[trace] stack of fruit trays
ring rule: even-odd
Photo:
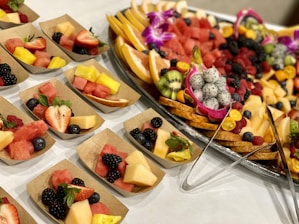
[[[162,1],[155,4],[144,1],[139,5],[131,0],[131,7],[113,15],[106,15],[111,31],[110,40],[113,45],[114,52],[121,67],[126,69],[126,73],[141,91],[152,100],[156,107],[169,114],[176,120],[183,121],[190,127],[197,130],[199,134],[209,138],[213,136],[219,125],[223,121],[219,131],[215,138],[216,144],[225,151],[228,147],[233,154],[245,155],[261,145],[270,145],[267,149],[258,152],[249,157],[249,160],[280,168],[280,159],[275,145],[271,146],[275,140],[266,113],[266,107],[270,108],[276,124],[282,142],[289,166],[296,180],[299,172],[298,139],[299,127],[298,123],[299,105],[297,100],[299,88],[299,76],[297,55],[298,47],[296,43],[298,31],[291,28],[277,31],[269,30],[263,22],[262,18],[252,9],[244,9],[238,12],[235,21],[231,22],[221,20],[211,15],[207,15],[203,10],[193,11],[188,10],[186,1],[173,2],[169,3]],[[224,117],[231,105],[232,109],[227,117]]]

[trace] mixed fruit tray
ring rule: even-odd
[[[156,110],[170,118],[176,125],[192,136],[195,141],[206,142],[212,137],[221,123],[220,129],[211,146],[221,153],[235,160],[263,145],[264,149],[255,153],[242,163],[246,167],[260,174],[284,181],[285,177],[281,164],[274,137],[265,108],[270,109],[275,121],[294,180],[298,184],[298,159],[297,155],[298,117],[298,64],[296,56],[296,36],[298,31],[293,28],[273,31],[267,28],[260,15],[251,9],[244,9],[237,13],[236,21],[228,21],[208,14],[200,9],[196,11],[189,10],[186,1],[171,2],[167,3],[162,1],[155,4],[149,1],[143,1],[139,6],[135,1],[131,1],[131,7],[118,12],[114,15],[106,15],[109,25],[109,38],[114,58],[128,81],[144,94]]]

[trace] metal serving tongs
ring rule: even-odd
[[[299,221],[299,213],[298,204],[296,196],[295,186],[294,185],[292,176],[286,160],[286,159],[280,139],[272,114],[268,106],[266,108],[270,123],[275,138],[278,151],[280,155],[283,166],[288,182],[289,187],[293,200],[296,213],[297,219],[295,223],[298,223]]]

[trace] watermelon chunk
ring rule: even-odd
[[[114,146],[110,144],[105,144],[103,147],[103,148],[100,154],[102,156],[105,154],[116,154],[117,152],[117,148]]]
[[[94,82],[88,81],[87,84],[86,84],[84,89],[83,90],[84,93],[89,94],[93,94],[94,90],[95,92],[96,86],[97,84]]]
[[[45,111],[46,111],[48,107],[46,106],[40,105],[42,104],[37,104],[32,111],[39,119],[44,120],[45,120]]]
[[[77,76],[75,76],[72,83],[75,88],[82,91],[82,89],[83,91],[85,87],[88,81],[88,80],[85,79],[81,77]]]
[[[40,93],[46,95],[48,99],[49,102],[51,103],[54,98],[56,97],[57,93],[56,89],[51,82],[47,82],[40,87],[39,88]]]
[[[47,68],[50,62],[50,59],[46,57],[40,57],[36,58],[36,59],[33,64],[33,66],[40,67],[42,67]]]
[[[101,154],[100,156],[99,154],[97,161],[95,169],[95,171],[98,175],[102,177],[106,177],[109,170],[107,166],[103,163],[102,158]]]
[[[52,173],[51,178],[51,183],[54,189],[57,189],[58,185],[62,183],[70,184],[71,183],[73,178],[69,170],[67,169],[64,169],[60,170],[56,170]]]
[[[107,98],[110,94],[110,88],[106,86],[99,84],[98,85],[97,83],[96,88],[93,93],[94,96],[101,98]]]
[[[70,51],[74,50],[73,49],[74,44],[74,40],[69,39],[67,36],[63,35],[62,35],[60,39],[59,44],[64,48]]]
[[[90,204],[90,208],[91,208],[92,215],[97,214],[104,214],[108,215],[110,214],[110,210],[109,209],[105,204],[101,202],[97,202],[97,203]]]
[[[20,140],[20,141],[13,142],[9,144],[8,148],[8,152],[11,158],[17,160],[26,160],[30,158],[32,153],[34,152],[34,147],[31,141],[24,140]]]
[[[184,30],[188,27],[183,18],[181,17],[179,18],[177,18],[175,22],[175,25],[181,33],[184,33]]]
[[[14,132],[14,140],[12,141],[16,142],[18,141],[25,140],[30,141],[36,137],[41,136],[48,130],[48,127],[46,123],[42,120],[37,120],[39,121],[34,121],[30,123],[26,124],[19,128]]]
[[[38,58],[48,58],[50,61],[51,56],[50,53],[46,52],[47,51],[35,50],[34,55]]]
[[[11,38],[7,40],[6,39],[5,45],[6,49],[12,54],[14,53],[16,47],[24,47],[24,43],[21,38]]]
[[[133,192],[134,188],[134,184],[126,183],[124,182],[122,177],[114,181],[114,184],[118,187],[124,190],[129,192]]]

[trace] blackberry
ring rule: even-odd
[[[145,143],[146,139],[143,133],[140,133],[136,134],[137,135],[133,138],[140,144],[143,145]]]
[[[106,178],[108,182],[112,183],[116,180],[120,178],[121,176],[120,172],[117,170],[110,170],[107,175]]]
[[[11,75],[3,75],[2,78],[4,82],[5,87],[6,86],[13,85],[13,82],[11,78]]]
[[[221,50],[228,49],[228,43],[226,42],[221,44],[220,43],[219,49]]]
[[[152,118],[150,122],[151,122],[151,124],[154,128],[158,128],[161,127],[163,122],[161,118],[159,117],[155,117],[153,118]]]
[[[249,97],[251,95],[251,91],[248,89],[246,89],[246,91],[244,95],[244,101],[246,101]]]
[[[251,132],[245,132],[242,137],[242,140],[245,141],[252,142],[254,137],[253,133]]]
[[[37,106],[39,103],[38,99],[34,98],[30,98],[26,103],[26,106],[31,110],[33,110],[35,106]]]
[[[60,32],[55,32],[52,36],[52,40],[56,42],[58,45],[60,42],[61,36],[64,35]]]
[[[160,72],[160,76],[162,76],[166,74],[169,70],[168,68],[162,68]]]
[[[235,41],[229,41],[228,44],[228,48],[230,52],[234,55],[237,55],[239,51],[238,43]]]
[[[86,48],[82,47],[79,46],[75,44],[75,46],[74,44],[72,51],[73,49],[73,52],[84,55],[85,54],[89,54],[88,50]]]
[[[49,205],[49,213],[55,217],[57,219],[61,219],[61,220],[65,218],[67,214],[67,209],[65,204],[62,204],[57,201],[55,201]]]
[[[235,78],[230,84],[230,86],[235,87],[233,88],[238,89],[240,86],[240,80],[237,78]]]
[[[113,154],[107,154],[109,153],[102,155],[102,160],[105,165],[109,167],[110,170],[115,170],[118,166],[119,163],[122,162],[122,158],[120,156]]]
[[[157,134],[155,130],[150,128],[145,128],[143,132],[143,134],[145,137],[145,139],[152,141],[150,142],[155,142],[157,138]]]
[[[166,52],[161,50],[158,51],[158,52],[161,57],[162,58],[166,58]]]
[[[154,143],[149,140],[146,140],[144,144],[143,145],[145,148],[151,151],[154,147]]]
[[[42,191],[41,200],[42,198],[42,203],[47,206],[48,206],[56,199],[56,195],[55,191],[51,188],[46,188]]]
[[[232,72],[239,75],[243,72],[243,68],[240,64],[236,63],[232,63]]]
[[[88,198],[89,204],[91,204],[96,203],[100,201],[100,197],[99,193],[95,192]]]
[[[170,66],[172,67],[176,67],[178,60],[176,59],[171,59],[170,62]]]
[[[3,63],[1,64],[0,65],[0,76],[10,75],[11,73],[11,69],[10,65],[6,64],[8,63]]]
[[[64,199],[66,195],[62,186],[58,186],[56,193],[56,199],[59,203],[63,203],[64,201]]]
[[[84,188],[85,184],[85,182],[81,179],[76,177],[72,179],[74,180],[71,181],[72,184],[79,186],[83,186]]]
[[[17,78],[15,74],[11,74],[10,76],[11,80],[11,84],[13,85],[17,83]]]
[[[130,131],[130,135],[135,138],[136,135],[142,132],[141,131],[139,128],[134,128],[134,129]]]
[[[183,19],[186,25],[189,26],[190,26],[192,22],[190,18],[185,18]]]

